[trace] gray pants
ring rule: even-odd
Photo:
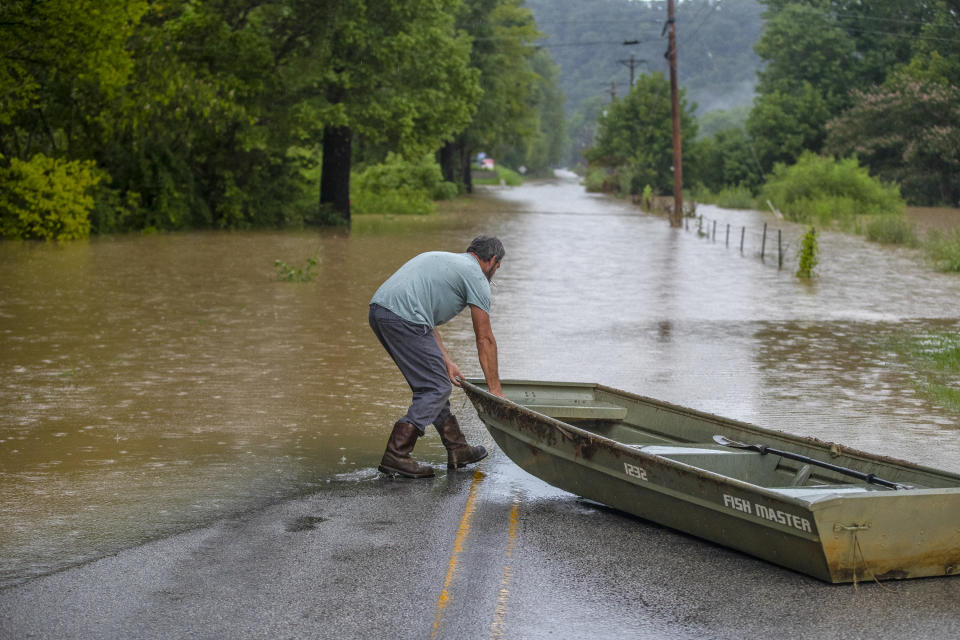
[[[441,424],[451,415],[449,399],[452,390],[443,355],[430,327],[409,322],[387,309],[376,304],[370,304],[369,322],[373,331],[404,376],[413,393],[413,400],[406,414],[400,420],[414,425],[423,434],[428,423]]]

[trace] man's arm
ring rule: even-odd
[[[461,386],[457,378],[462,378],[462,374],[459,368],[456,364],[450,357],[444,345],[438,330],[434,328],[433,333],[436,341],[442,353],[449,378],[454,385]]]
[[[472,319],[476,340],[479,361],[487,383],[490,393],[501,397],[505,397],[501,387],[498,371],[498,365],[497,344],[492,331],[489,314],[478,307],[470,305]]]

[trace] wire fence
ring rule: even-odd
[[[773,228],[765,221],[762,228],[734,224],[698,215],[684,218],[684,230],[695,232],[699,237],[716,244],[722,243],[725,247],[739,251],[740,255],[755,257],[765,264],[775,265],[779,270],[796,261],[805,231],[794,228]]]

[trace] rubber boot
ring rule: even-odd
[[[468,444],[460,429],[459,424],[455,416],[451,414],[449,418],[442,423],[435,426],[447,451],[448,459],[448,468],[455,469],[479,461],[487,456],[487,450],[482,446],[472,446]]]
[[[382,472],[392,474],[398,474],[412,478],[422,478],[435,476],[432,466],[418,464],[410,455],[420,434],[418,429],[411,423],[398,421],[394,426],[385,451],[378,469]]]

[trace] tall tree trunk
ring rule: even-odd
[[[445,143],[443,147],[438,151],[437,158],[439,164],[441,168],[442,176],[445,181],[457,184],[458,182],[457,160],[458,156],[456,141],[453,140]]]
[[[352,132],[350,128],[345,126],[338,127],[325,127],[323,137],[323,153],[321,175],[320,204],[331,204],[334,210],[342,215],[346,224],[350,225],[350,181]]]
[[[948,206],[956,206],[955,190],[950,169],[945,168],[941,170],[940,189],[941,201]]]
[[[460,153],[460,166],[462,173],[462,177],[464,188],[466,193],[473,193],[473,189],[470,157],[471,153],[465,139],[461,139],[459,151]]]
[[[445,144],[443,148],[438,152],[438,160],[440,164],[444,180],[455,183],[467,193],[472,193],[472,182],[470,170],[470,155],[465,136],[461,134],[451,141]]]

